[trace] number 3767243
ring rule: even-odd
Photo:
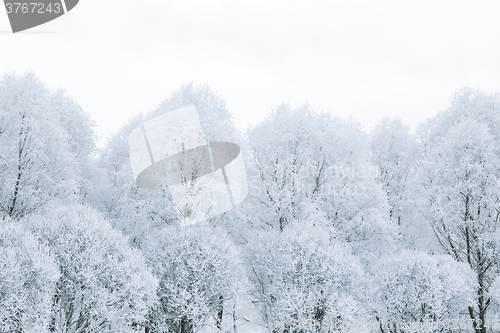
[[[22,13],[27,14],[29,13],[34,14],[53,13],[57,14],[61,12],[62,8],[61,9],[61,4],[57,2],[53,3],[43,4],[45,3],[23,2],[6,2],[5,6],[8,14],[15,13]]]

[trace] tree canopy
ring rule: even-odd
[[[308,103],[295,108],[285,103],[273,109],[263,121],[242,132],[236,129],[225,99],[206,85],[185,84],[153,109],[130,118],[106,142],[104,149],[98,149],[91,115],[62,90],[51,90],[32,73],[3,75],[0,86],[0,332],[57,332],[234,333],[239,332],[288,333],[352,331],[393,333],[451,331],[451,326],[434,327],[434,323],[467,325],[477,333],[498,331],[500,302],[499,218],[500,214],[500,96],[465,87],[453,95],[449,107],[413,128],[398,119],[384,118],[368,132],[356,120],[333,117],[330,113],[314,111]],[[143,122],[188,105],[196,106],[207,142],[230,142],[238,144],[245,164],[249,193],[242,203],[227,212],[188,227],[182,227],[169,190],[151,190],[138,187],[133,175],[128,146],[128,135]]]

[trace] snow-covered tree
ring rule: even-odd
[[[132,330],[132,326],[144,325],[149,308],[155,306],[157,281],[147,268],[143,257],[139,251],[128,247],[127,240],[119,231],[113,230],[108,222],[92,209],[84,206],[71,206],[58,208],[43,215],[35,214],[29,216],[25,221],[34,231],[39,240],[50,247],[62,274],[57,283],[57,288],[53,298],[53,312],[50,328],[52,332],[98,332],[107,328],[122,332]]]
[[[418,195],[414,190],[418,183],[416,167],[421,157],[419,146],[414,134],[410,133],[409,127],[398,118],[393,119],[385,118],[372,129],[370,136],[370,150],[372,163],[379,168],[377,179],[382,186],[387,196],[390,208],[389,213],[391,219],[398,225],[399,239],[404,247],[433,252],[439,252],[439,246],[435,240],[432,230],[415,205],[415,200]]]
[[[0,220],[0,332],[31,332],[35,333],[48,332],[51,313],[52,296],[55,292],[56,282],[60,276],[58,268],[49,252],[49,247],[40,244],[30,232],[17,223],[7,218]]]
[[[68,134],[68,147],[78,163],[78,178],[79,192],[82,201],[99,205],[98,201],[102,199],[98,195],[98,187],[104,175],[104,171],[98,167],[96,159],[97,156],[96,137],[94,130],[96,124],[88,112],[85,112],[80,105],[71,98],[67,96],[63,90],[59,89],[50,95],[50,108],[59,115],[59,122],[64,131]]]
[[[381,306],[377,308],[376,317],[371,326],[379,328],[384,332],[397,332],[414,331],[420,328],[423,332],[433,332],[449,325],[454,326],[456,322],[451,322],[451,319],[461,319],[464,323],[466,318],[464,309],[467,305],[473,303],[475,284],[475,278],[474,273],[467,264],[454,261],[452,257],[445,255],[430,255],[423,252],[406,250],[399,254],[394,254],[386,256],[377,262],[378,270],[375,275],[374,286],[378,287],[379,302],[381,302]],[[438,327],[431,326],[439,322]],[[469,327],[470,322],[466,322]]]
[[[355,251],[371,251],[380,250],[379,244],[383,243],[386,251],[389,247],[395,230],[387,216],[387,201],[380,185],[376,181],[376,170],[369,161],[367,138],[356,121],[333,118],[328,114],[315,112],[306,105],[292,111],[287,104],[283,104],[272,112],[267,119],[250,130],[248,135],[253,162],[258,171],[258,179],[250,179],[250,193],[257,198],[259,204],[255,208],[262,225],[268,225],[275,229],[283,231],[290,220],[308,220],[316,216],[324,216],[337,231],[337,236],[350,243]]]
[[[208,228],[190,227],[183,228],[175,227],[167,227],[151,235],[142,246],[148,265],[160,282],[157,292],[160,302],[158,306],[151,314],[151,327],[154,332],[161,332],[161,328],[168,328],[172,332],[186,333],[193,332],[193,328],[202,329],[202,332],[221,331],[223,323],[224,311],[232,311],[232,306],[226,306],[234,303],[239,293],[245,293],[244,277],[239,252],[225,231]]]
[[[496,234],[499,221],[500,187],[498,180],[500,176],[500,107],[498,95],[488,95],[466,88],[454,94],[451,107],[420,127],[420,136],[425,154],[420,170],[419,179],[421,183],[421,189],[417,194],[418,202],[421,212],[430,223],[443,250],[457,261],[467,263],[475,273],[477,279],[475,304],[467,308],[471,319],[479,320],[484,323],[488,319],[487,312],[495,302],[488,294],[491,285],[500,274],[499,259],[499,246]],[[486,332],[485,326],[476,332]]]
[[[22,217],[55,200],[64,201],[75,199],[78,191],[78,166],[69,146],[69,136],[66,130],[61,126],[60,115],[50,104],[50,93],[45,87],[31,72],[22,76],[4,75],[0,82],[0,213],[16,218]]]
[[[370,139],[372,157],[372,161],[379,169],[379,173],[378,180],[381,182],[388,197],[390,206],[390,217],[396,221],[398,225],[401,225],[403,217],[403,211],[407,205],[406,200],[408,188],[408,178],[413,166],[414,162],[417,158],[417,142],[411,134],[408,126],[403,124],[399,118],[393,119],[385,118],[373,128],[370,134],[371,140]]]
[[[114,226],[129,235],[133,243],[139,244],[147,234],[162,227],[179,224],[171,196],[168,190],[151,190],[139,188],[135,183],[130,162],[128,148],[128,137],[132,130],[140,126],[143,122],[170,111],[190,105],[195,105],[200,119],[207,142],[232,142],[241,145],[241,136],[236,129],[224,100],[206,85],[195,86],[191,84],[186,84],[172,94],[152,111],[132,117],[119,131],[108,140],[107,145],[102,154],[102,164],[107,173],[109,182],[101,184],[101,189],[105,204],[102,208],[113,222]],[[219,225],[224,224],[220,221],[211,225]],[[213,220],[221,218],[217,217]]]
[[[166,100],[159,104],[157,108],[147,113],[144,117],[145,121],[169,111],[195,104],[207,142],[231,142],[240,144],[241,138],[240,134],[235,126],[230,112],[227,107],[226,102],[220,95],[215,92],[206,84],[196,86],[193,82],[182,86],[179,90],[172,92]]]
[[[345,245],[337,241],[329,239],[330,232],[320,227],[292,222],[281,232],[276,230],[260,234],[254,244],[250,243],[249,262],[252,272],[251,277],[255,285],[265,324],[270,332],[278,333],[287,332],[300,332],[304,329],[314,330],[310,326],[320,323],[320,327],[332,327],[336,321],[348,321],[366,317],[364,310],[367,293],[367,286],[362,266]]]

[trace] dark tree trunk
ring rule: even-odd
[[[220,332],[222,332],[222,328],[223,310],[223,298],[222,294],[219,298],[219,303],[217,317],[217,326]]]
[[[193,325],[192,320],[188,319],[185,317],[184,316],[181,320],[181,326],[180,324],[181,332],[179,333],[192,333],[193,331]]]

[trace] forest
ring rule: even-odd
[[[413,128],[396,118],[385,118],[368,131],[355,119],[334,117],[331,113],[314,110],[307,103],[295,109],[285,102],[271,111],[266,119],[243,132],[237,129],[224,99],[205,84],[185,84],[176,91],[165,93],[167,98],[156,107],[130,118],[98,150],[95,123],[87,111],[63,90],[53,90],[31,72],[2,75],[0,85],[0,332],[52,332],[239,333],[374,332],[389,333],[422,332],[500,332],[500,228],[500,95],[465,87],[454,93],[447,108]],[[233,142],[240,145],[248,181],[248,195],[243,202],[227,212],[191,226],[181,227],[169,190],[150,190],[137,187],[129,158],[128,135],[144,121],[188,105],[195,105],[208,142]]]

